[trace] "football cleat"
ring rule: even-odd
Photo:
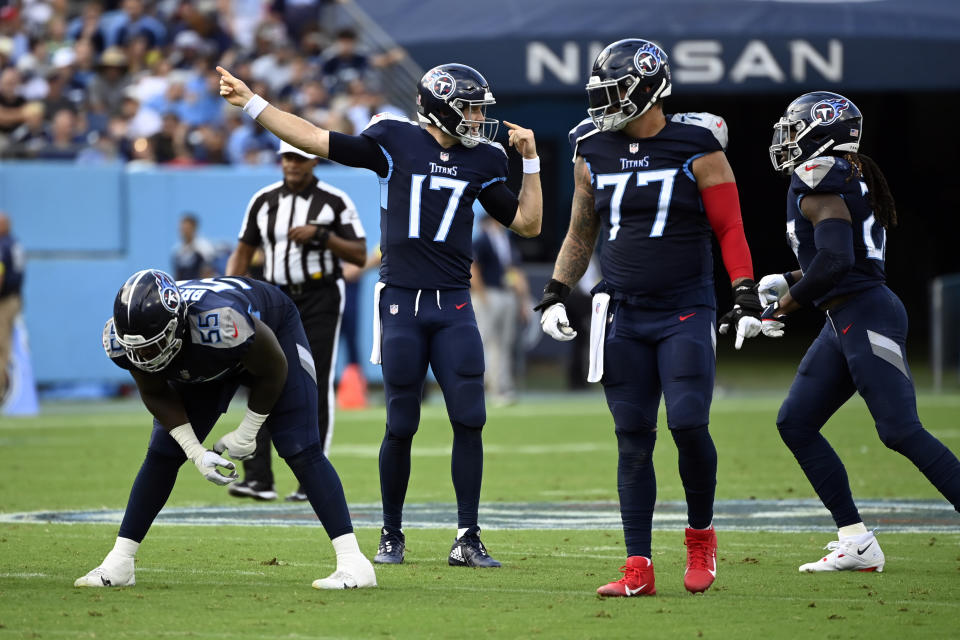
[[[818,561],[801,565],[798,571],[811,573],[820,572],[847,571],[876,572],[882,572],[885,564],[885,557],[872,531],[864,534],[829,542],[826,547],[830,552]]]
[[[369,560],[361,554],[352,554],[349,559],[338,560],[338,566],[336,571],[328,577],[316,580],[311,584],[314,589],[337,590],[373,587],[377,586],[375,571]]]
[[[107,559],[103,564],[92,570],[87,574],[77,579],[74,584],[75,587],[123,587],[135,585],[134,564],[133,557],[127,559],[117,560],[111,560],[108,567]]]
[[[263,501],[270,501],[275,500],[278,496],[273,486],[254,480],[245,481],[229,485],[228,492],[231,496],[238,497],[250,497],[256,500]]]
[[[717,544],[715,531],[712,525],[709,529],[701,530],[685,528],[685,544],[687,548],[687,562],[684,577],[684,586],[690,593],[701,593],[707,590],[715,580],[716,574],[716,554]]]
[[[490,556],[479,537],[480,528],[475,526],[470,528],[459,538],[454,540],[448,559],[448,565],[453,566],[460,566],[482,568],[492,568],[501,567],[501,563]]]
[[[384,527],[381,532],[381,536],[377,553],[374,559],[374,563],[383,564],[400,564],[404,561],[405,547],[405,537],[402,531],[391,529]]]
[[[297,490],[291,493],[285,497],[285,501],[290,502],[303,502],[308,501],[308,497],[306,493],[298,486]]]
[[[624,566],[619,569],[624,575],[621,579],[607,584],[597,589],[597,593],[601,596],[610,597],[627,597],[641,595],[652,595],[656,594],[655,585],[654,569],[650,559],[642,556],[629,556]]]

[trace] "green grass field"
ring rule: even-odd
[[[479,571],[445,566],[456,514],[448,530],[407,530],[407,564],[378,568],[379,589],[319,593],[309,583],[334,569],[333,552],[320,527],[192,526],[156,525],[138,553],[136,588],[85,590],[72,588],[73,580],[98,564],[116,537],[115,525],[0,523],[0,638],[429,638],[433,637],[552,638],[955,638],[960,611],[960,534],[879,534],[888,562],[883,574],[799,575],[796,566],[819,557],[821,547],[833,537],[826,511],[819,530],[783,534],[719,530],[719,574],[714,587],[703,596],[689,596],[681,586],[684,555],[681,529],[653,533],[658,595],[651,598],[600,600],[595,587],[617,577],[626,552],[618,530],[486,530],[483,537],[493,555],[505,563],[502,570]],[[0,512],[122,508],[144,452],[149,430],[147,414],[134,403],[47,407],[42,418],[0,420]],[[483,503],[616,500],[616,452],[611,421],[599,394],[538,397],[506,409],[491,409],[485,433],[486,457]],[[730,395],[715,400],[711,426],[720,456],[717,499],[814,498],[811,488],[776,433],[774,421],[780,393],[752,397]],[[939,498],[910,463],[881,446],[863,402],[854,399],[824,430],[846,463],[857,498]],[[376,455],[383,428],[383,409],[338,414],[333,458],[352,504],[379,501]],[[434,395],[416,439],[408,503],[453,502],[449,463],[450,428]],[[960,395],[923,396],[920,403],[924,424],[955,451],[960,451]],[[239,504],[185,466],[168,507]],[[663,432],[655,457],[661,501],[682,500],[673,441]],[[283,494],[296,487],[291,472],[278,463],[277,490]],[[362,548],[372,555],[379,535],[375,528],[357,530]],[[241,415],[232,411],[214,433],[232,428]]]

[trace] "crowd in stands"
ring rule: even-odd
[[[252,89],[276,105],[331,130],[357,134],[373,114],[382,111],[404,114],[402,109],[388,103],[379,89],[381,75],[405,56],[402,49],[368,53],[360,48],[358,34],[337,18],[336,3],[329,0],[103,0],[72,2],[67,0],[0,0],[0,159],[37,159],[100,163],[127,162],[181,166],[275,163],[277,139],[219,98],[217,63],[248,81]]]

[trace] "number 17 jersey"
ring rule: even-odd
[[[600,266],[606,287],[618,293],[630,296],[634,303],[651,308],[674,308],[701,305],[715,307],[711,227],[706,216],[691,165],[697,158],[723,149],[721,142],[727,132],[723,120],[710,114],[679,114],[668,117],[663,129],[653,137],[639,139],[630,137],[621,131],[598,131],[589,119],[583,121],[569,133],[575,156],[582,156],[590,171],[596,212],[600,219]]]
[[[380,281],[390,285],[414,289],[469,289],[472,257],[473,204],[482,189],[507,178],[507,157],[502,145],[491,142],[468,148],[458,144],[445,149],[416,122],[380,113],[360,134],[376,141],[388,160],[388,175],[381,179],[381,250],[383,255],[380,271]]]

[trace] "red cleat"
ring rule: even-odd
[[[692,593],[700,593],[706,591],[714,582],[716,575],[716,554],[717,544],[715,531],[712,526],[708,529],[701,530],[685,528],[685,544],[687,548],[687,563],[684,575],[684,587]]]
[[[625,575],[620,580],[612,582],[597,589],[597,593],[602,596],[613,597],[626,597],[640,595],[655,595],[654,569],[650,560],[642,556],[629,556],[625,565],[619,569]]]

